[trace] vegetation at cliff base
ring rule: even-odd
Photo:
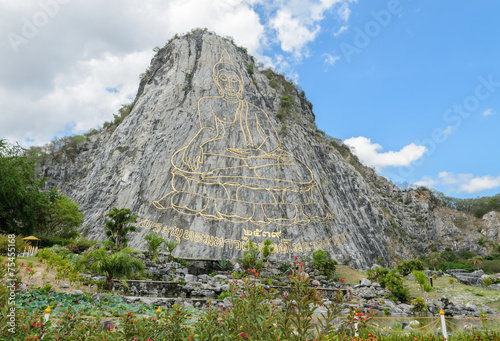
[[[36,233],[42,236],[47,235],[65,238],[75,237],[77,234],[75,229],[83,224],[83,214],[78,212],[78,206],[68,198],[58,193],[56,188],[45,190],[46,179],[42,177],[37,177],[36,172],[37,162],[36,155],[26,153],[26,150],[17,145],[11,145],[0,139],[0,232],[27,235]]]

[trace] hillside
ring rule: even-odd
[[[39,173],[49,178],[49,186],[58,186],[64,194],[76,201],[85,214],[84,237],[103,241],[105,215],[113,207],[127,207],[139,216],[138,231],[131,235],[131,246],[143,249],[143,238],[152,228],[181,242],[175,256],[214,259],[239,257],[249,240],[259,243],[271,238],[277,248],[273,258],[287,261],[298,254],[305,255],[324,248],[340,263],[347,263],[356,268],[368,268],[375,262],[390,266],[398,259],[407,259],[428,252],[431,247],[469,250],[484,254],[489,246],[486,242],[499,243],[500,213],[493,212],[480,219],[470,214],[443,207],[427,189],[402,190],[360,163],[347,147],[327,136],[315,126],[312,103],[281,75],[258,66],[255,60],[230,40],[202,30],[197,30],[169,42],[157,52],[141,79],[137,96],[132,104],[123,108],[115,120],[99,131],[93,131],[44,156]]]

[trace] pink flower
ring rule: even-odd
[[[255,273],[255,277],[258,277],[259,274],[257,273]]]
[[[299,264],[302,266],[305,264],[301,261],[299,261]]]
[[[243,338],[247,338],[247,334],[243,332],[241,332],[241,337]]]

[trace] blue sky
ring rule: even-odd
[[[500,27],[496,22],[500,6],[498,1],[321,0],[281,0],[272,2],[260,0],[150,0],[146,1],[50,0],[27,1],[5,0],[0,5],[0,62],[7,67],[0,69],[0,137],[26,145],[41,145],[59,136],[83,133],[111,119],[121,105],[130,102],[137,90],[140,75],[149,64],[154,46],[162,46],[176,33],[188,32],[191,28],[204,27],[219,34],[233,36],[237,44],[244,46],[259,60],[286,74],[302,87],[313,104],[319,128],[350,145],[361,160],[395,182],[425,185],[455,197],[474,197],[500,193],[500,171],[498,133],[500,125]]]

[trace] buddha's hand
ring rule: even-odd
[[[186,149],[183,156],[183,162],[188,166],[190,170],[194,171],[198,169],[203,162],[203,150],[200,146],[196,146],[192,144],[186,148]]]

